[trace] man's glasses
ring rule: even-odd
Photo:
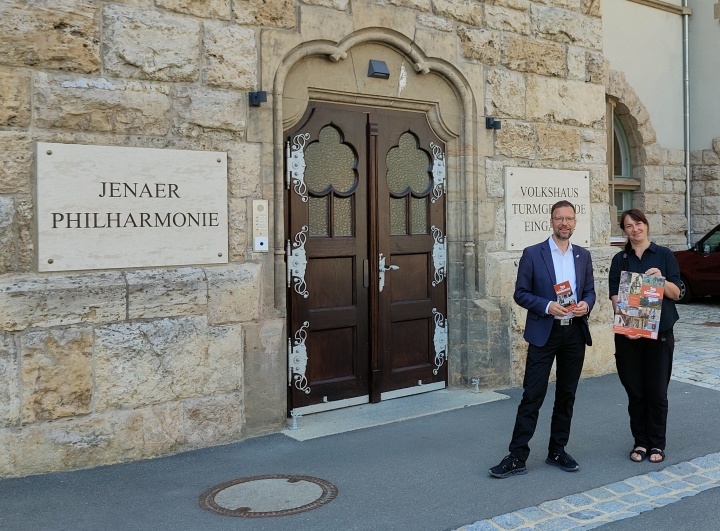
[[[552,217],[552,220],[557,223],[563,222],[563,221],[568,223],[573,222],[574,222],[576,218],[574,217]]]

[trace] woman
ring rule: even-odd
[[[627,394],[631,431],[635,440],[633,449],[630,453],[630,459],[639,463],[649,455],[649,462],[660,463],[665,459],[666,431],[668,405],[667,390],[671,375],[674,344],[673,325],[679,318],[674,302],[680,295],[680,272],[678,263],[672,251],[649,240],[649,226],[647,218],[640,210],[632,209],[621,214],[620,227],[628,239],[624,250],[615,255],[612,261],[609,274],[609,294],[616,310],[621,271],[627,271],[665,277],[664,291],[657,339],[644,338],[633,334],[625,335],[615,334],[616,364],[618,374]]]

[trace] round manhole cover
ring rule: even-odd
[[[312,477],[292,475],[265,475],[238,479],[218,485],[207,490],[198,498],[201,508],[224,515],[251,518],[286,516],[315,509],[332,501],[338,494],[338,488],[324,480]]]

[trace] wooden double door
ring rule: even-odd
[[[445,145],[434,135],[424,114],[311,102],[301,122],[286,133],[286,212],[288,309],[288,353],[289,411],[305,413],[369,402],[445,387],[447,379],[447,248],[445,226]]]

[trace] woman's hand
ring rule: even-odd
[[[659,268],[649,268],[645,273],[646,275],[650,275],[658,277],[662,277],[663,276],[662,273]]]

